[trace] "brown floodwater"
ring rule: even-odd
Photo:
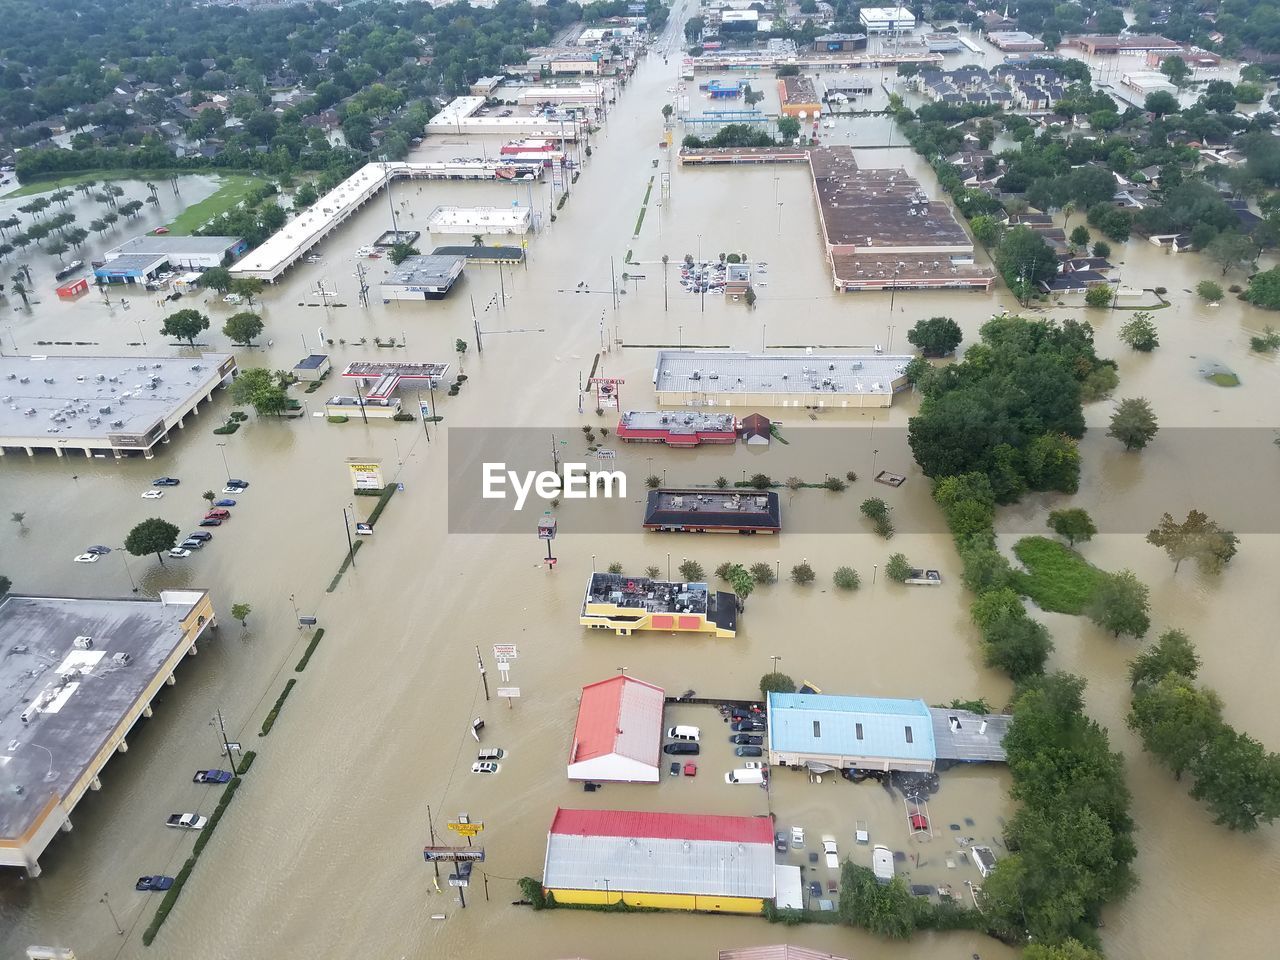
[[[449,532],[449,430],[456,427],[526,427],[580,442],[577,426],[612,422],[577,413],[578,385],[604,340],[603,370],[623,379],[623,408],[652,407],[652,344],[899,346],[917,318],[953,315],[971,341],[990,314],[1018,306],[1007,294],[900,293],[832,294],[807,175],[801,168],[682,171],[657,149],[663,104],[678,69],[653,55],[620,98],[566,207],[531,240],[527,269],[472,268],[444,302],[357,306],[354,252],[389,226],[385,197],[372,204],[264,297],[265,343],[236,351],[242,367],[289,368],[325,334],[335,363],[392,357],[456,362],[454,339],[471,339],[471,299],[489,336],[462,361],[469,380],[457,398],[437,393],[443,424],[350,422],[252,420],[225,443],[227,470],[253,483],[209,547],[185,561],[124,560],[119,550],[90,567],[69,562],[88,543],[120,544],[133,522],[157,514],[188,525],[225,472],[211,429],[230,407],[222,395],[151,462],[7,456],[0,463],[2,501],[27,519],[0,526],[0,567],[20,590],[57,594],[129,594],[131,574],[148,594],[169,586],[208,586],[223,614],[218,640],[204,644],[76,813],[74,831],[53,841],[38,881],[0,875],[0,948],[10,957],[32,942],[73,946],[81,957],[491,957],[518,950],[523,957],[707,957],[719,948],[785,940],[850,957],[1012,957],[1012,951],[974,935],[922,936],[894,945],[839,926],[768,927],[760,919],[662,914],[612,916],[515,908],[517,877],[540,874],[547,827],[557,805],[772,814],[866,863],[851,837],[856,820],[910,859],[913,880],[961,883],[977,874],[947,864],[953,822],[988,840],[1012,812],[1002,769],[948,773],[932,805],[936,836],[910,840],[902,810],[878,788],[780,773],[771,791],[724,785],[728,746],[707,746],[697,776],[584,794],[563,777],[579,686],[625,669],[672,692],[748,697],[771,662],[832,692],[1006,702],[1009,682],[982,666],[954,551],[904,441],[912,396],[879,413],[774,411],[793,435],[825,426],[830,444],[694,452],[618,445],[618,466],[700,482],[745,470],[813,478],[854,469],[863,477],[845,494],[800,490],[783,511],[853,514],[864,496],[886,498],[902,531],[889,545],[868,533],[801,532],[752,539],[592,533],[596,506],[563,505],[555,573],[545,571],[531,516],[527,536]],[[1187,291],[1216,270],[1190,255],[1173,259],[1136,238],[1114,252],[1130,285],[1169,287],[1156,353],[1137,356],[1115,339],[1124,315],[1059,307],[1044,313],[1094,322],[1101,352],[1120,361],[1120,395],[1148,396],[1166,428],[1251,427],[1261,439],[1249,463],[1233,463],[1191,503],[1162,501],[1158,476],[1192,467],[1186,444],[1126,456],[1096,428],[1085,437],[1082,491],[1069,502],[1150,516],[1195,505],[1241,530],[1240,554],[1221,578],[1173,568],[1139,533],[1105,534],[1082,549],[1100,567],[1132,569],[1152,587],[1153,631],[1180,625],[1198,641],[1206,682],[1223,694],[1228,719],[1275,748],[1280,721],[1268,698],[1280,661],[1273,641],[1280,537],[1249,531],[1249,505],[1235,497],[1232,472],[1276,476],[1280,454],[1269,442],[1280,394],[1280,366],[1246,349],[1268,317],[1232,299],[1210,309]],[[1050,665],[1087,676],[1089,707],[1126,755],[1137,829],[1139,889],[1105,914],[1108,956],[1266,955],[1280,928],[1273,906],[1280,866],[1276,828],[1241,836],[1214,826],[1186,789],[1149,762],[1125,727],[1125,664],[1139,645],[1106,637],[1081,619],[1045,614],[1057,647]],[[591,565],[663,566],[670,561],[812,563],[818,583],[760,588],[749,601],[735,641],[586,632],[575,620]],[[138,874],[178,872],[192,841],[161,826],[169,811],[212,808],[216,793],[190,784],[190,770],[218,763],[219,741],[209,721],[218,708],[257,760],[151,951],[139,939],[160,899],[132,891]],[[135,321],[157,352],[162,309],[140,292],[127,311],[94,298],[4,313],[22,353],[37,339],[99,340],[93,351],[143,356]],[[704,256],[738,250],[770,265],[757,308],[662,287],[660,258],[699,250]],[[325,591],[345,552],[346,457],[381,457],[388,477],[405,485],[335,592]],[[430,809],[437,832],[462,810],[483,821],[488,887],[473,879],[464,909],[421,859]],[[530,195],[523,186],[442,183],[395,187],[393,198],[409,227],[439,204],[504,204]],[[498,641],[520,645],[511,676],[520,700],[485,702],[474,654]],[[939,590],[908,590],[871,575],[897,549],[947,578]],[[486,719],[485,743],[509,752],[497,777],[471,776],[473,717]],[[308,637],[294,627],[294,605],[327,629],[306,673],[292,671]],[[1035,529],[1063,497],[1035,497],[1009,511],[1009,521]],[[673,186],[659,213],[656,184],[638,239],[631,236],[649,177],[668,171]],[[1224,390],[1198,378],[1198,364],[1210,357],[1235,369],[1243,385]],[[897,148],[860,155],[866,165],[903,164],[934,186],[919,158]],[[300,679],[268,739],[255,735],[286,678]],[[154,505],[137,494],[162,472],[185,481]],[[233,308],[209,301],[208,349],[228,349],[218,329]],[[837,595],[829,577],[843,563],[863,574],[860,591]],[[909,476],[898,490],[869,483],[873,463]],[[644,273],[612,307],[609,258],[616,273]],[[472,155],[470,146],[431,141],[422,156]],[[684,706],[672,712],[717,731],[715,715]],[[225,614],[238,601],[254,606],[245,631]],[[321,307],[313,289],[321,279],[346,306]],[[105,891],[127,932],[118,937],[100,899]],[[373,337],[407,339],[407,349],[375,349]],[[1091,427],[1106,423],[1107,402],[1086,409]],[[638,518],[637,494],[609,508]],[[534,186],[533,201],[546,211],[547,186]],[[331,387],[306,397],[313,413]]]

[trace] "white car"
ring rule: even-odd
[[[500,765],[494,762],[477,762],[472,765],[471,771],[474,773],[489,774],[493,774],[498,772]]]
[[[747,761],[742,763],[741,767],[744,769],[763,770],[766,768],[766,764],[761,761]]]
[[[141,496],[142,499],[154,500],[163,498],[164,494],[164,490],[155,489],[144,492]]]
[[[243,298],[239,294],[233,293],[228,293],[222,298],[224,303],[237,304],[241,303]]]
[[[233,495],[245,493],[245,489],[240,487],[224,487],[222,491],[223,495]]]
[[[171,549],[167,552],[169,557],[174,558],[186,558],[191,556],[191,550],[176,547]]]
[[[79,563],[96,563],[99,559],[99,555],[95,553],[83,553],[74,557],[74,562]]]
[[[830,835],[823,835],[822,840],[826,864],[829,869],[839,869],[839,862],[837,843],[835,837]]]
[[[798,825],[791,828],[791,845],[793,849],[803,849],[805,845],[805,836],[804,829]]]

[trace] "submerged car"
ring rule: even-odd
[[[141,876],[137,881],[135,885],[135,890],[142,892],[159,891],[165,891],[171,888],[175,882],[175,878],[162,875]]]
[[[472,773],[491,774],[497,773],[500,765],[498,763],[485,761],[473,763],[471,770]]]
[[[167,555],[172,558],[186,558],[191,555],[191,551],[192,550],[180,547],[174,547],[167,551]]]
[[[233,507],[237,505],[237,501],[233,499],[218,499],[213,502],[212,506],[219,508]]]
[[[213,537],[211,533],[200,531],[188,535],[187,539],[197,540],[206,542],[210,541]]]
[[[229,782],[232,778],[232,772],[218,769],[210,769],[208,770],[197,770],[193,777],[193,782],[204,784],[223,784]]]
[[[744,745],[762,745],[763,739],[761,736],[743,733],[738,733],[730,736],[729,743]]]
[[[666,744],[663,748],[663,752],[669,755],[700,755],[700,744],[686,741],[678,741]]]
[[[111,552],[111,548],[103,545],[96,545],[86,548],[85,552],[89,554],[102,555],[106,555]]]
[[[740,757],[759,757],[763,755],[762,747],[758,746],[740,746],[735,749],[735,754]]]
[[[198,525],[204,527],[215,526],[219,526],[223,523],[221,519],[207,517],[201,520]]]
[[[164,476],[152,481],[152,485],[155,487],[175,487],[181,484],[178,478]]]
[[[93,553],[83,553],[73,558],[76,563],[93,563],[97,562],[99,558],[99,554]]]
[[[197,830],[203,829],[208,821],[207,817],[192,813],[175,813],[168,816],[166,826],[180,829]]]
[[[161,499],[164,495],[164,490],[153,489],[145,492],[141,495],[141,499]]]

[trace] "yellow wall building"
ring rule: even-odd
[[[627,636],[635,631],[652,630],[707,633],[719,638],[736,637],[737,600],[734,594],[721,591],[710,591],[707,584],[658,581],[644,577],[605,573],[593,573],[589,581],[580,616],[580,625],[600,629],[612,629],[619,635]]]
[[[644,812],[558,809],[549,832],[543,886],[559,903],[600,905],[622,902],[630,906],[687,911],[757,914],[776,896],[772,824],[768,817],[693,815]]]

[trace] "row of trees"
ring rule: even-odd
[[[195,346],[195,338],[210,327],[209,318],[198,310],[186,308],[171,314],[164,319],[161,329],[163,335],[187,340],[190,346]],[[222,332],[238,345],[253,346],[252,341],[264,331],[264,324],[259,314],[243,311],[230,316],[222,328]]]
[[[1129,672],[1133,695],[1127,724],[1140,738],[1144,748],[1180,780],[1187,773],[1193,778],[1192,796],[1205,802],[1217,823],[1233,830],[1251,831],[1261,823],[1272,823],[1280,814],[1280,755],[1268,751],[1260,742],[1234,729],[1222,719],[1222,701],[1213,691],[1196,683],[1201,660],[1184,632],[1171,629],[1130,664]]]

